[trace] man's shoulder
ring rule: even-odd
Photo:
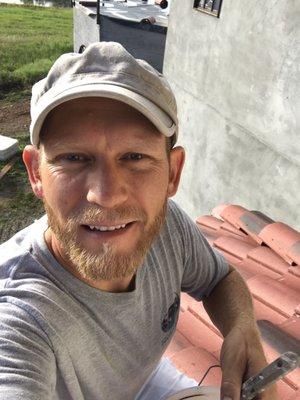
[[[47,267],[43,258],[42,253],[38,253],[43,232],[47,227],[47,219],[44,216],[18,233],[0,246],[0,317],[3,310],[12,310],[19,309],[23,316],[28,315],[28,317],[42,321],[49,319],[57,320],[57,314],[63,310],[66,303],[67,296],[56,278]]]
[[[172,248],[181,249],[180,251],[186,251],[185,246],[186,243],[189,239],[190,235],[193,235],[193,231],[196,225],[195,224],[184,210],[174,201],[169,199],[167,203],[167,210],[165,222],[163,228],[160,233],[159,238],[160,238],[159,243],[163,243],[163,246],[172,247]]]
[[[167,210],[167,217],[166,219],[168,224],[172,224],[174,228],[175,226],[180,229],[185,229],[189,227],[187,226],[195,226],[195,224],[187,213],[173,200],[169,199],[167,205],[168,203]]]
[[[171,240],[173,244],[176,241],[180,243],[183,247],[183,252],[188,252],[190,248],[192,242],[198,242],[203,240],[203,235],[197,226],[196,222],[192,220],[192,219],[175,201],[168,199],[168,208],[166,222],[164,229],[162,232],[163,239]]]
[[[40,219],[35,221],[30,225],[18,232],[12,237],[8,240],[0,245],[0,279],[5,279],[5,276],[8,276],[13,268],[15,268],[22,259],[31,251],[33,242],[38,236],[42,234],[43,229],[47,222],[45,216]]]
[[[167,217],[169,218],[173,218],[175,219],[183,217],[184,218],[187,216],[185,212],[183,210],[174,200],[170,199],[168,199],[167,206]]]

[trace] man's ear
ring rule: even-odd
[[[178,146],[174,148],[173,148],[170,153],[170,169],[169,178],[168,193],[168,197],[171,197],[175,195],[177,191],[180,180],[181,175],[184,164],[185,158],[185,152],[183,148],[184,147]]]
[[[23,161],[26,167],[31,186],[34,193],[40,200],[43,196],[42,182],[41,181],[39,165],[40,150],[35,147],[36,146],[31,145],[27,145],[23,151]]]

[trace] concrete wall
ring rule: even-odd
[[[73,34],[74,52],[78,52],[82,45],[87,46],[92,43],[100,41],[100,31],[99,26],[96,22],[96,13],[89,13],[89,10],[85,7],[82,6],[77,2],[73,8]]]
[[[210,212],[213,207],[221,203],[233,203],[242,205],[250,209],[258,209],[273,218],[287,223],[300,230],[300,37],[300,0],[280,0],[253,2],[246,0],[223,0],[223,4],[220,19],[207,15],[193,9],[194,0],[172,0],[164,66],[164,72],[174,89],[178,102],[180,122],[180,143],[186,148],[187,158],[181,188],[175,199],[183,206],[192,217]]]

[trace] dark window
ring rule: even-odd
[[[195,0],[194,7],[198,10],[203,12],[214,16],[219,17],[220,15],[222,0]]]

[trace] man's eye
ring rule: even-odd
[[[63,155],[63,159],[67,161],[74,162],[82,162],[87,160],[87,158],[85,156],[77,154],[68,154],[64,156]]]
[[[124,157],[124,158],[131,161],[135,161],[140,160],[144,158],[144,155],[140,153],[130,153],[128,154]]]

